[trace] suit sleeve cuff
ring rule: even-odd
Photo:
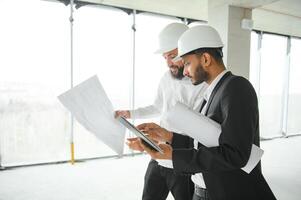
[[[173,149],[180,148],[188,148],[189,144],[189,138],[188,136],[180,135],[182,134],[173,133],[173,137],[171,143],[171,147],[172,145]]]
[[[172,160],[174,169],[177,171],[188,174],[192,174],[196,172],[195,171],[191,165],[191,161],[195,150],[193,149],[174,149],[172,153]]]

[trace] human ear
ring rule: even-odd
[[[203,58],[204,62],[203,63],[204,68],[205,67],[209,66],[211,64],[212,60],[211,56],[209,55],[211,54],[205,53],[203,55],[204,60]]]

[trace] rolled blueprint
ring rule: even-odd
[[[221,133],[221,128],[220,124],[205,116],[195,111],[190,109],[185,105],[178,102],[164,117],[167,122],[176,129],[181,131],[190,137],[196,140],[207,147],[219,146],[219,137]],[[250,173],[254,168],[260,160],[262,156],[264,151],[255,145],[253,143],[250,156],[248,162],[245,167],[242,168],[245,172]]]

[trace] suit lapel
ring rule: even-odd
[[[206,108],[205,116],[207,116],[208,112],[209,109],[213,99],[215,95],[219,88],[227,77],[233,74],[229,71],[230,72],[228,72],[225,74],[224,75],[217,84],[212,92],[208,102],[208,104]]]

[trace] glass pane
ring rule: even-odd
[[[250,75],[249,79],[257,93],[258,96],[259,89],[259,85],[260,81],[259,77],[260,77],[259,71],[260,67],[259,65],[260,53],[258,49],[258,42],[259,34],[253,31],[251,33],[251,43],[250,68]]]
[[[301,133],[301,123],[300,125],[301,119],[300,115],[301,111],[301,86],[300,82],[301,78],[301,59],[300,55],[301,49],[301,39],[292,39],[291,42],[290,66],[290,70],[289,91],[288,112],[287,128],[287,132],[290,136],[290,134],[294,134]]]
[[[164,27],[170,23],[175,22],[181,22],[178,18],[164,17],[147,13],[141,13],[136,16],[136,58],[135,81],[135,108],[151,105],[156,97],[159,82],[163,75],[168,69],[167,65],[162,55],[153,53],[158,49],[157,39],[160,32]],[[158,117],[153,119],[141,120],[135,120],[136,124],[142,123],[144,121],[151,121],[158,122]]]
[[[69,87],[69,44],[68,10],[63,4],[43,1],[3,0],[0,3],[0,22],[1,26],[0,37],[0,52],[1,56],[0,63],[0,88],[1,92],[0,99],[0,147],[1,165],[7,166],[12,165],[37,163],[63,160],[67,159],[69,152],[69,137],[68,133],[70,128],[69,115],[57,99],[57,95]]]
[[[132,58],[132,42],[131,17],[121,10],[99,7],[84,6],[77,10],[75,14],[74,29],[75,42],[74,46],[75,50],[74,54],[74,77],[75,85],[97,74],[99,79],[105,90],[115,109],[129,108],[131,80]],[[75,121],[74,137],[75,147],[75,154],[76,158],[82,158],[115,155],[115,152],[108,147]]]
[[[267,138],[275,136],[278,136],[282,134],[282,121],[283,113],[282,115],[283,103],[283,91],[285,68],[286,59],[287,39],[286,37],[279,36],[275,35],[265,34],[264,33],[262,41],[262,47],[260,75],[260,117],[261,137]]]

